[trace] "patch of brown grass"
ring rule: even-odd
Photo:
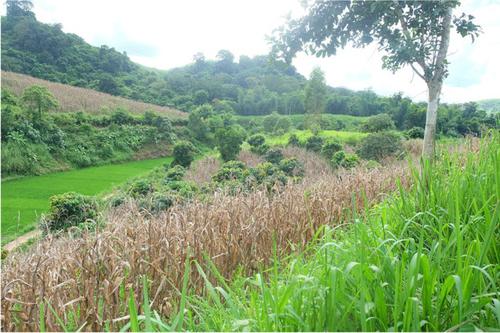
[[[219,170],[221,166],[221,162],[217,157],[213,156],[207,156],[195,161],[186,172],[184,179],[188,181],[191,181],[197,184],[202,184],[207,183],[211,181],[213,175]]]
[[[122,107],[133,113],[143,113],[146,111],[151,111],[171,117],[172,119],[187,118],[187,113],[178,110],[173,108],[160,106],[132,100],[99,92],[92,90],[48,81],[17,73],[2,71],[1,76],[2,87],[20,96],[25,88],[34,85],[46,86],[58,101],[60,106],[58,111],[73,112],[84,111],[90,113],[102,113],[103,109],[114,109],[118,107]]]
[[[238,160],[242,161],[244,163],[249,167],[255,167],[259,164],[265,161],[264,160],[261,156],[247,150],[241,150],[238,156]]]
[[[291,244],[302,245],[307,243],[321,225],[339,225],[347,222],[352,205],[353,195],[360,204],[364,193],[368,204],[377,202],[396,189],[396,179],[401,179],[403,187],[409,186],[409,172],[406,164],[400,163],[371,170],[360,168],[333,174],[324,170],[324,162],[310,161],[308,152],[294,151],[309,169],[313,164],[320,169],[304,182],[286,185],[281,191],[271,195],[267,191],[259,190],[252,193],[233,196],[217,193],[208,201],[195,201],[176,206],[159,216],[153,216],[141,210],[131,201],[126,207],[108,212],[104,219],[108,222],[103,230],[97,233],[88,232],[78,237],[47,238],[25,253],[12,254],[2,266],[2,330],[39,330],[39,306],[41,302],[50,303],[60,318],[72,310],[79,314],[75,321],[86,330],[101,331],[108,320],[111,330],[118,330],[125,322],[112,320],[128,315],[126,301],[120,295],[120,286],[134,290],[138,304],[142,296],[141,276],[146,275],[150,281],[150,295],[153,308],[166,316],[170,315],[183,279],[184,261],[189,257],[203,264],[205,254],[212,260],[223,275],[228,279],[239,266],[249,273],[268,263],[275,243],[280,254],[290,253]],[[203,281],[194,268],[190,277],[190,287],[202,294]],[[46,310],[46,330],[62,330],[52,312]]]

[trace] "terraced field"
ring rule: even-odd
[[[161,158],[110,165],[100,166],[36,176],[21,178],[2,182],[1,205],[1,241],[2,245],[35,228],[38,217],[48,209],[50,196],[66,192],[73,191],[88,195],[102,194],[110,190],[115,186],[131,178],[145,173],[158,166],[170,161],[172,158]]]

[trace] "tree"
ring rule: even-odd
[[[190,142],[186,141],[181,141],[176,143],[173,149],[173,153],[174,159],[172,162],[172,166],[179,165],[186,168],[190,166],[190,165],[194,159],[194,155],[196,151],[196,149]]]
[[[41,119],[42,113],[51,109],[54,109],[58,107],[58,102],[46,87],[34,85],[25,89],[22,96],[22,101],[27,104],[29,108],[33,111],[37,110],[39,119]]]
[[[309,115],[310,120],[308,128],[314,124],[319,125],[319,114],[323,113],[325,109],[326,99],[326,86],[324,74],[320,68],[316,66],[311,73],[310,78],[305,88],[305,105],[306,111]]]
[[[407,65],[426,82],[428,89],[428,101],[423,149],[423,157],[432,158],[434,154],[434,146],[437,118],[437,111],[443,80],[447,75],[447,55],[451,26],[463,37],[471,36],[473,41],[479,32],[479,26],[473,23],[473,16],[464,14],[453,16],[451,11],[459,5],[459,1],[353,1],[317,1],[308,7],[306,15],[298,19],[290,19],[285,26],[279,29],[273,38],[273,52],[276,57],[281,57],[288,61],[297,53],[302,50],[320,57],[335,55],[339,48],[344,48],[350,41],[354,47],[362,47],[375,42],[385,54],[382,58],[384,68],[395,71]]]
[[[235,160],[239,153],[241,149],[241,145],[245,137],[243,130],[238,126],[233,125],[225,128],[220,128],[217,130],[215,135],[216,139],[216,144],[219,151],[221,155],[221,158],[225,161]]]
[[[6,12],[7,16],[13,17],[20,16],[27,16],[34,17],[34,13],[31,11],[33,7],[33,4],[31,0],[6,0]]]
[[[216,64],[216,68],[220,71],[223,72],[228,73],[232,72],[233,66],[234,56],[230,51],[226,50],[221,50],[217,53],[217,57],[218,61]]]
[[[378,114],[380,115],[371,116],[362,126],[362,130],[365,132],[378,132],[395,129],[395,125],[391,117],[387,114]]]

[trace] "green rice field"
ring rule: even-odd
[[[133,177],[146,173],[152,169],[165,163],[171,161],[171,157],[138,161],[134,161],[120,164],[100,166],[36,176],[26,177],[2,182],[1,205],[1,241],[2,245],[35,228],[40,215],[49,209],[49,198],[53,195],[73,191],[88,195],[102,194],[110,190],[115,186],[120,184]]]

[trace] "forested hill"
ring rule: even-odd
[[[192,64],[168,71],[162,71],[144,67],[131,61],[126,54],[107,46],[95,47],[90,45],[77,35],[63,32],[60,24],[45,24],[37,21],[34,14],[30,11],[19,10],[2,17],[1,25],[2,49],[2,70],[21,73],[48,80],[96,90],[114,95],[164,106],[174,106],[182,110],[190,111],[198,105],[210,102],[218,109],[233,109],[237,114],[252,115],[269,114],[274,111],[285,114],[305,113],[304,98],[304,88],[307,79],[296,72],[295,68],[281,62],[273,62],[266,56],[259,56],[252,58],[243,55],[236,61],[230,51],[222,50],[218,53],[216,60],[208,60],[201,54],[195,54]],[[368,115],[384,112],[380,105],[385,103],[386,99],[380,98],[371,91],[355,92],[346,89],[328,87],[326,112],[359,115]]]
[[[208,60],[200,53],[193,56],[192,63],[184,67],[163,71],[147,68],[131,61],[126,54],[107,46],[93,47],[75,34],[64,33],[60,24],[45,24],[37,21],[34,13],[26,8],[7,9],[7,16],[1,18],[2,70],[21,73],[47,80],[95,90],[130,99],[163,106],[170,106],[189,112],[208,102],[215,112],[228,112],[243,115],[266,115],[276,112],[283,114],[302,114],[306,112],[307,83],[320,83],[313,95],[323,89],[324,76],[319,70],[316,80],[308,80],[296,71],[294,67],[283,62],[273,61],[267,56],[246,57],[242,55],[237,61],[231,52],[226,50],[219,51],[216,60]],[[402,130],[425,126],[425,105],[415,103],[399,94],[389,97],[381,97],[369,90],[356,92],[342,88],[325,87],[321,97],[324,101],[320,107],[314,107],[315,112],[321,112],[359,116],[369,116],[385,112],[391,116],[397,128]],[[464,105],[441,105],[439,128],[451,135],[478,131],[480,124],[486,121],[496,123],[492,116],[487,119],[484,112],[479,112],[477,105],[469,103]],[[23,2],[10,1],[10,5],[15,6]]]

